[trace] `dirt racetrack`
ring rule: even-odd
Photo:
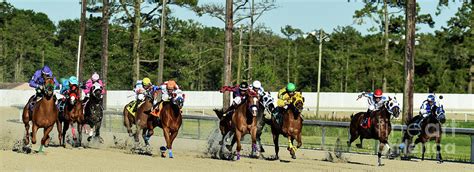
[[[280,148],[280,161],[271,161],[260,159],[251,159],[245,156],[239,161],[227,161],[212,159],[206,152],[206,141],[177,138],[174,147],[174,159],[158,157],[158,147],[164,143],[164,138],[154,136],[151,140],[154,156],[137,155],[129,153],[125,150],[115,147],[113,136],[119,138],[117,142],[125,142],[129,137],[122,133],[102,133],[106,143],[90,148],[75,148],[49,147],[45,149],[45,153],[25,154],[13,152],[12,148],[15,142],[23,137],[24,129],[21,123],[11,122],[18,119],[18,109],[3,106],[0,110],[0,171],[6,172],[15,171],[385,171],[454,171],[458,172],[465,171],[474,172],[474,164],[467,164],[446,162],[438,165],[435,161],[404,161],[383,159],[384,166],[380,167],[376,166],[376,156],[371,155],[345,154],[350,162],[344,163],[334,163],[325,161],[326,151],[304,150],[298,150],[296,160],[291,159],[286,149]],[[274,154],[273,147],[266,147],[266,157]],[[243,145],[244,153],[248,155],[249,145]],[[52,141],[57,142],[57,135],[54,131]],[[38,142],[32,149],[39,150]],[[38,137],[42,136],[42,130],[38,131]]]

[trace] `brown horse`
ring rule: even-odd
[[[363,139],[374,139],[379,140],[378,163],[379,166],[382,166],[381,159],[381,153],[386,143],[390,149],[390,147],[388,144],[388,138],[391,131],[391,124],[390,120],[391,116],[398,117],[400,113],[399,105],[395,97],[394,99],[389,98],[389,100],[385,102],[380,110],[373,111],[370,116],[370,123],[375,124],[367,128],[363,128],[361,125],[363,119],[366,112],[360,112],[352,116],[351,115],[350,132],[350,139],[347,143],[349,148],[352,142],[356,140],[359,136],[361,143],[356,145],[361,149]]]
[[[147,126],[150,119],[152,115],[150,114],[153,106],[153,102],[156,96],[156,94],[152,95],[148,94],[145,94],[145,98],[143,103],[139,103],[142,105],[137,104],[136,106],[139,106],[136,111],[134,116],[133,114],[129,112],[128,107],[130,103],[125,106],[123,111],[124,117],[124,125],[127,129],[127,131],[130,137],[134,137],[135,142],[139,143],[140,142],[139,137],[139,135],[142,135],[142,137],[145,143],[145,145],[149,145],[147,134],[147,130],[148,130]],[[134,123],[136,128],[136,129],[135,133],[132,133],[132,129],[131,128]]]
[[[237,106],[232,116],[231,123],[237,144],[237,160],[240,160],[241,142],[242,137],[246,134],[250,134],[252,143],[252,152],[251,156],[259,157],[256,143],[257,141],[257,117],[259,101],[259,95],[250,91],[245,103],[241,103],[241,104]]]
[[[422,143],[422,160],[423,162],[426,149],[425,147],[425,143],[431,140],[435,140],[437,152],[436,157],[438,163],[443,163],[441,152],[441,147],[442,127],[441,125],[444,120],[445,122],[444,115],[444,110],[440,107],[434,105],[431,109],[431,114],[422,121],[420,127],[418,124],[422,117],[421,115],[415,117],[415,118],[411,119],[409,123],[407,132],[405,132],[404,137],[402,141],[404,143],[407,139],[417,135],[419,137],[415,140],[414,144],[409,147],[414,148],[418,143]]]
[[[266,123],[271,126],[272,136],[273,134],[273,140],[275,148],[275,157],[272,159],[279,159],[279,136],[280,134],[288,138],[288,146],[287,148],[291,155],[293,159],[296,159],[296,150],[302,146],[302,139],[301,135],[303,123],[303,120],[301,116],[301,113],[303,109],[304,99],[297,99],[295,98],[292,102],[294,103],[289,104],[287,109],[282,111],[283,116],[283,120],[282,124],[277,124],[277,120],[273,115],[271,120],[266,120]],[[297,146],[294,146],[293,143],[295,139],[298,143]],[[282,107],[277,107],[280,108]]]
[[[162,102],[162,106],[159,114],[159,118],[155,116],[151,116],[150,120],[148,122],[147,128],[148,128],[146,137],[149,138],[154,134],[154,127],[158,126],[163,129],[163,133],[166,143],[166,147],[163,146],[160,148],[162,157],[166,157],[165,153],[167,149],[169,158],[173,158],[172,147],[173,142],[177,136],[180,128],[182,124],[182,120],[181,109],[183,105],[183,98],[180,97],[176,98],[172,97],[171,101],[166,101]]]
[[[84,118],[83,107],[82,102],[80,99],[80,90],[78,86],[76,85],[72,85],[68,92],[67,98],[66,100],[64,109],[62,113],[59,113],[59,117],[60,125],[58,125],[58,130],[60,130],[60,126],[62,122],[62,143],[60,140],[60,145],[61,143],[64,147],[66,146],[65,141],[65,137],[66,133],[69,128],[69,124],[70,125],[74,123],[77,123],[77,128],[78,138],[76,138],[74,130],[73,133],[73,138],[75,141],[75,145],[72,146],[75,146],[80,147],[82,143],[82,129],[85,121]]]
[[[32,144],[36,144],[36,133],[39,128],[44,128],[44,134],[41,140],[41,144],[39,152],[42,152],[43,146],[47,147],[50,140],[49,138],[49,134],[53,128],[55,123],[58,121],[58,110],[55,104],[54,90],[55,84],[53,78],[45,78],[45,88],[42,92],[43,97],[39,101],[35,103],[31,112],[28,104],[33,101],[33,97],[29,99],[27,104],[24,108],[22,118],[26,131],[24,141],[25,145],[28,145],[30,140],[29,135],[30,135],[29,130],[29,121],[32,121],[32,131],[31,136],[32,136],[31,140]]]

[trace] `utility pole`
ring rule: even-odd
[[[160,42],[160,46],[159,65],[159,69],[158,76],[159,76],[158,80],[158,84],[164,83],[163,82],[163,75],[164,61],[165,45],[165,41],[166,23],[166,6],[167,0],[162,0],[163,8],[162,6],[161,24]]]
[[[233,0],[226,0],[225,27],[225,39],[224,60],[224,85],[229,86],[227,85],[231,85],[232,77],[231,68],[232,52],[233,46],[232,48],[233,30]],[[223,105],[224,109],[228,108],[230,104],[230,93],[224,93],[223,98]]]

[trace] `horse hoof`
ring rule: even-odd
[[[378,166],[384,166],[384,164],[378,164]]]
[[[443,160],[441,160],[436,163],[441,164],[443,163]]]

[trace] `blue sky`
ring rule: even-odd
[[[353,17],[354,11],[363,7],[364,3],[360,0],[350,0],[350,3],[346,0],[276,0],[278,8],[266,13],[260,18],[258,22],[270,28],[276,33],[280,33],[280,28],[286,25],[291,25],[294,27],[299,28],[305,32],[309,32],[316,29],[322,28],[327,31],[331,31],[338,26],[342,26],[351,25],[363,33],[368,33],[366,29],[374,25],[370,21],[362,25],[357,25],[353,23]],[[79,0],[6,0],[17,8],[26,9],[31,9],[35,11],[46,13],[56,24],[59,20],[80,18],[80,7]],[[449,7],[443,9],[442,13],[438,16],[435,15],[435,12],[438,0],[417,0],[421,7],[421,13],[431,13],[436,24],[434,29],[424,25],[419,26],[422,32],[432,32],[446,25],[446,21],[455,14],[458,8],[463,3],[456,1]],[[182,19],[192,19],[208,26],[214,26],[223,28],[224,24],[218,19],[207,16],[198,17],[194,12],[184,8],[172,7],[173,15]],[[224,0],[199,0],[199,4],[213,2],[224,3]]]

